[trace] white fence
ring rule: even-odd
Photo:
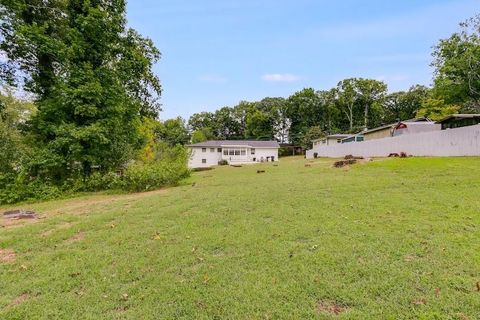
[[[480,156],[480,125],[476,125],[466,127],[413,134],[403,135],[392,137],[361,142],[356,142],[324,146],[316,146],[311,150],[307,150],[307,158],[314,158],[314,153],[318,153],[318,157],[331,157],[335,158],[350,155],[368,157],[385,157],[392,153],[399,153],[403,152],[413,156]]]

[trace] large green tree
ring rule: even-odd
[[[37,138],[38,145],[42,147],[41,158],[36,161],[37,167],[49,162],[47,173],[60,181],[80,170],[85,175],[89,175],[93,166],[106,170],[118,167],[133,157],[141,144],[139,129],[141,116],[155,116],[160,109],[157,99],[161,92],[159,80],[151,70],[160,54],[151,41],[142,37],[133,30],[127,28],[125,15],[126,5],[124,0],[53,0],[49,1],[35,0],[2,0],[2,31],[4,35],[0,47],[14,65],[18,65],[21,73],[26,76],[25,89],[35,94],[38,111],[30,124],[30,130]]]
[[[440,40],[439,44],[435,47],[433,64],[435,71],[434,91],[437,99],[443,99],[446,104],[451,105],[459,105],[463,107],[465,112],[480,112],[480,15],[478,15],[461,24],[461,31],[455,33],[449,38]]]

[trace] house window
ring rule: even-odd
[[[341,139],[337,139],[337,143],[341,143]]]
[[[234,155],[235,154],[233,149],[230,149],[229,151],[229,155]]]
[[[238,156],[240,155],[240,150],[235,150],[235,155]]]
[[[222,148],[218,148],[217,150],[219,154],[220,153],[222,152]]]
[[[251,150],[251,155],[255,155],[255,150],[253,147]]]
[[[202,148],[202,152],[206,152],[207,149],[206,148]]]
[[[244,156],[246,155],[246,150],[241,150],[241,155]]]
[[[228,155],[228,149],[224,149],[223,151],[223,155]]]
[[[210,148],[210,152],[212,153],[215,152],[215,148]]]
[[[207,160],[206,159],[202,159],[202,164],[206,164],[207,162]]]

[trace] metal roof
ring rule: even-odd
[[[480,118],[480,114],[453,114],[448,116],[447,116],[437,122],[437,123],[441,123],[448,120],[453,119],[467,119],[476,118]]]
[[[387,125],[371,129],[364,131],[363,134],[367,134],[383,130],[390,129],[396,124],[390,124],[388,125]]]
[[[254,148],[280,148],[279,142],[275,141],[270,141],[248,140],[212,140],[199,143],[188,145],[188,147],[203,147],[212,148],[234,146],[246,146]]]

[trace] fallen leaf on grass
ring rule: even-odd
[[[128,301],[129,295],[127,293],[123,293],[125,294],[122,294],[122,299],[126,301],[127,299]]]
[[[435,294],[437,298],[439,298],[441,293],[441,289],[440,288],[436,288],[435,290]]]
[[[159,232],[156,232],[154,236],[153,235],[152,240],[157,240],[155,241],[161,240],[161,236],[160,236]]]
[[[426,300],[422,298],[423,299],[420,299],[413,301],[413,304],[418,305],[426,305]]]

